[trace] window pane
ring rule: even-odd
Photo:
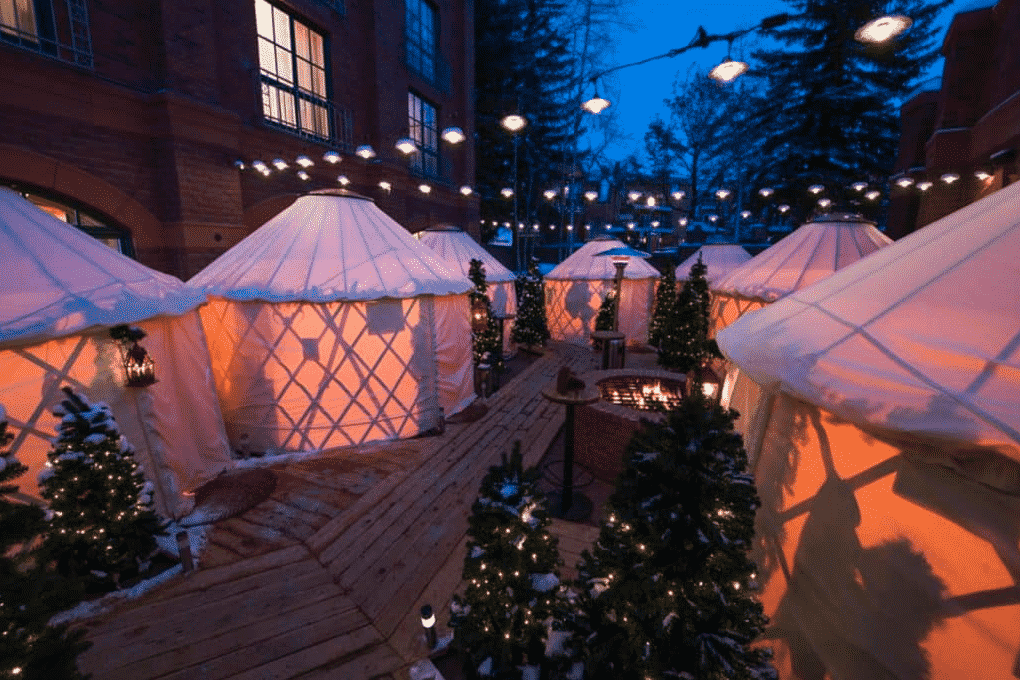
[[[277,75],[280,80],[287,84],[293,84],[293,76],[292,53],[281,47],[277,47],[276,50]]]
[[[297,85],[302,88],[309,91],[312,91],[311,82],[311,67],[309,63],[302,59],[297,59]]]
[[[311,61],[319,67],[325,67],[323,37],[313,31],[310,32],[311,52]]]
[[[309,49],[308,28],[296,20],[294,24],[295,50],[298,57],[305,59],[309,59]]]
[[[255,0],[255,4],[257,25],[257,32],[259,36],[267,38],[271,40],[273,38],[272,7],[264,0]]]
[[[286,13],[273,6],[274,27],[275,25],[274,39],[277,44],[289,50],[291,49],[290,17]]]
[[[259,58],[259,63],[263,72],[277,76],[275,57],[275,50],[272,44],[263,38],[258,38]]]
[[[313,93],[324,98],[326,97],[326,86],[325,71],[321,68],[313,68]]]

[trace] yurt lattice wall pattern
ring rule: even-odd
[[[439,410],[435,372],[427,368],[435,349],[431,303],[429,297],[369,302],[289,303],[234,302],[215,298],[202,312],[207,328],[212,329],[210,343],[228,435],[234,447],[259,451],[298,451],[317,450],[414,435],[438,422]]]
[[[594,322],[603,299],[614,290],[613,281],[561,280],[547,280],[545,282],[547,322],[551,337],[555,340],[586,343],[594,329]]]

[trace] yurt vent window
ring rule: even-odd
[[[366,321],[369,333],[377,335],[397,333],[404,329],[405,323],[403,308],[401,302],[396,300],[381,300],[367,303]]]
[[[144,387],[154,384],[156,380],[154,362],[145,349],[137,343],[146,336],[146,332],[136,326],[122,325],[113,326],[110,330],[110,335],[118,344],[126,379],[126,385],[130,387]]]

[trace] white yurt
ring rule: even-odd
[[[436,255],[368,199],[344,190],[320,190],[301,197],[193,277],[190,282],[210,294],[210,303],[202,310],[223,417],[231,443],[240,449],[261,452],[312,451],[373,441],[413,436],[437,426],[441,418],[463,409],[474,398],[468,294],[473,285],[466,277],[447,268]]]
[[[710,290],[720,280],[733,270],[751,259],[750,253],[738,244],[708,244],[702,246],[676,268],[676,278],[679,282],[689,279],[691,269],[700,259],[707,268],[706,277]]]
[[[599,254],[612,249],[626,247],[621,241],[609,238],[596,238],[586,243],[545,275],[545,300],[548,326],[552,340],[585,344],[589,342],[599,308],[604,298],[614,290],[615,268],[610,257]],[[620,316],[619,330],[624,333],[629,344],[646,342],[655,289],[660,273],[642,258],[633,257],[627,262],[621,287]]]
[[[782,679],[879,678],[948,680],[1016,678],[1020,653],[1020,295],[1020,184],[1011,185],[930,225],[813,285],[743,318],[718,334],[720,348],[762,391],[746,442],[760,501],[754,554],[760,569],[761,600],[771,621],[767,635]]]
[[[451,270],[460,272],[467,277],[470,270],[470,260],[476,259],[482,262],[486,277],[487,288],[486,292],[491,304],[492,313],[499,318],[507,319],[503,326],[503,340],[504,356],[510,356],[514,350],[511,336],[513,324],[512,319],[517,315],[517,304],[514,274],[467,233],[460,229],[450,226],[440,226],[426,229],[417,233],[420,242],[431,248]]]
[[[845,266],[891,243],[890,239],[858,215],[834,213],[820,216],[800,227],[773,245],[734,269],[711,285],[712,295],[711,326],[713,335],[747,312],[758,309],[791,293],[819,281]]]
[[[154,483],[156,509],[165,516],[178,518],[190,512],[193,503],[188,494],[232,464],[210,369],[209,354],[196,308],[206,300],[201,291],[125,257],[81,231],[49,215],[11,191],[0,189],[0,366],[0,403],[6,410],[10,432],[15,436],[9,452],[30,469],[18,481],[21,493],[38,499],[37,475],[46,462],[59,420],[50,412],[64,397],[60,387],[69,386],[94,402],[105,402],[111,409],[124,436],[133,447],[147,478]],[[139,343],[154,361],[157,382],[146,387],[127,387],[119,343],[110,338],[110,327],[126,324],[137,326],[148,335]]]

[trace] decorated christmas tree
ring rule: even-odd
[[[532,258],[527,273],[518,276],[516,282],[517,304],[517,315],[512,334],[513,342],[523,346],[537,348],[543,347],[550,337],[546,315],[543,278],[537,266],[537,260]]]
[[[54,598],[53,578],[47,574],[33,553],[33,545],[44,526],[44,513],[40,508],[11,498],[18,486],[11,483],[28,470],[7,449],[12,437],[7,431],[8,425],[4,411],[0,406],[0,677],[15,677],[27,680],[77,680],[85,678],[76,668],[75,657],[89,645],[81,641],[82,631],[68,636],[66,626],[52,627],[46,623],[59,607],[69,604],[74,599],[72,591],[64,591],[64,599]]]
[[[650,346],[659,347],[663,339],[672,329],[672,321],[674,317],[677,301],[677,294],[675,272],[673,266],[667,266],[665,271],[659,278],[655,296],[652,315],[649,324],[648,339]]]
[[[543,657],[546,621],[557,606],[559,587],[557,540],[548,532],[549,521],[544,498],[537,487],[539,472],[535,467],[523,470],[520,442],[516,442],[509,460],[504,453],[501,465],[491,467],[483,480],[469,520],[467,552],[462,573],[467,586],[464,596],[454,595],[450,625],[454,630],[454,646],[464,653],[473,672],[500,679],[521,678],[519,667],[525,663],[538,664]]]
[[[751,591],[755,584],[755,566],[748,556],[758,498],[750,475],[746,471],[746,455],[740,436],[733,432],[734,412],[710,403],[697,391],[668,413],[664,423],[647,423],[630,444],[627,464],[608,503],[598,539],[592,551],[585,551],[578,566],[581,595],[581,638],[585,640],[587,678],[625,680],[668,677],[713,680],[749,680],[775,677],[767,650],[749,646],[761,633],[766,620]]]
[[[658,351],[658,363],[665,368],[684,373],[700,368],[711,358],[721,356],[714,340],[709,338],[710,295],[706,277],[707,269],[700,257],[693,266],[676,299],[676,304],[672,314],[664,320],[659,338]]]
[[[493,315],[490,302],[486,293],[488,285],[483,263],[477,259],[471,259],[469,269],[469,277],[475,287],[469,294],[469,299],[472,311],[472,322],[473,330],[472,335],[473,351],[475,364],[488,364],[494,373],[499,373],[502,369],[503,364],[502,355],[502,341],[499,322]],[[484,316],[487,322],[479,328],[474,317],[480,307],[484,309]]]
[[[66,397],[53,413],[61,419],[58,438],[48,456],[47,466],[40,474],[41,495],[49,502],[51,514],[41,553],[55,564],[61,575],[94,580],[94,585],[104,589],[114,588],[126,579],[138,575],[157,548],[154,536],[160,533],[160,520],[152,509],[152,483],[145,481],[128,442],[120,433],[109,407],[101,403],[94,404],[68,387],[63,387]]]

